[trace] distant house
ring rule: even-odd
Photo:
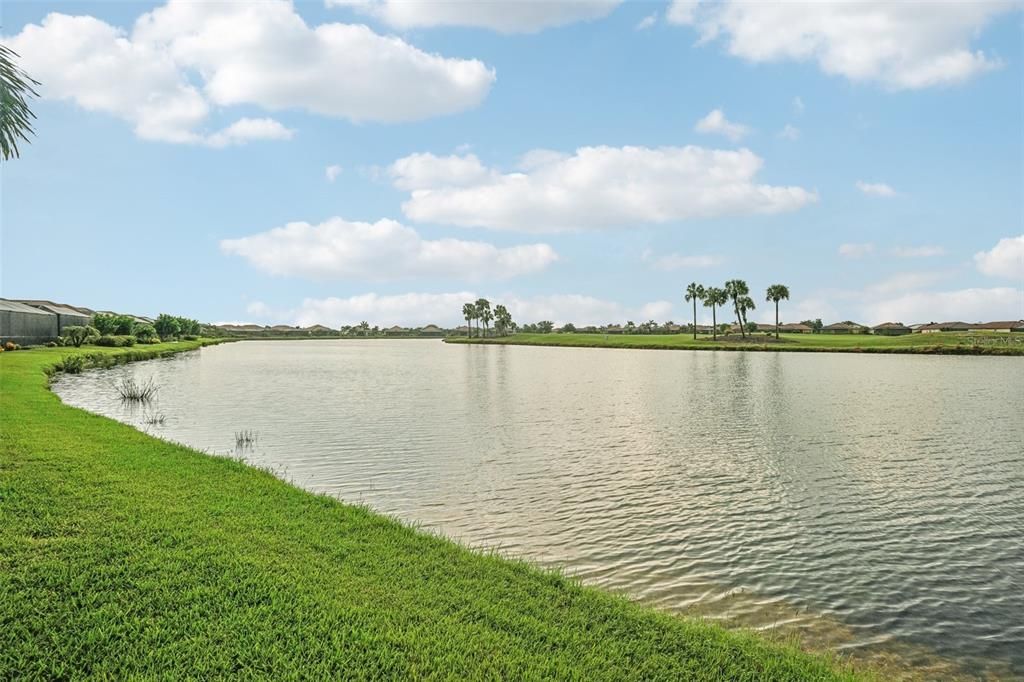
[[[31,300],[20,300],[16,302],[25,304],[41,310],[55,314],[57,317],[57,336],[62,335],[64,328],[70,326],[88,326],[91,322],[91,316],[83,313],[81,311],[71,307],[47,301]]]
[[[699,334],[712,334],[713,330],[712,326],[708,325],[696,325],[695,331]]]
[[[997,321],[985,323],[977,323],[969,325],[969,331],[985,331],[1008,332],[1024,332],[1024,320],[1018,320],[1014,321]]]
[[[240,325],[230,324],[223,324],[219,325],[216,325],[217,328],[228,332],[262,332],[266,330],[266,328],[262,326],[254,324],[244,324]]]
[[[429,324],[421,328],[420,328],[418,332],[420,336],[433,337],[439,337],[445,334],[444,330],[433,324]]]
[[[55,339],[58,335],[58,316],[54,313],[43,310],[39,308],[15,301],[0,299],[0,342],[11,342],[21,345],[27,345],[44,343]]]
[[[781,324],[779,330],[783,333],[813,333],[813,328],[807,325],[800,323],[790,323],[786,324]]]
[[[955,331],[969,331],[970,327],[967,323],[961,322],[946,322],[938,323],[932,322],[932,323],[921,325],[916,331],[920,333],[931,333]]]
[[[848,321],[844,321],[822,327],[821,333],[830,334],[861,334],[866,332],[868,328],[860,324]]]
[[[912,334],[912,329],[898,322],[886,322],[872,327],[872,333],[876,335],[893,336]]]
[[[318,324],[316,324],[311,326],[302,328],[302,331],[304,331],[311,335],[317,335],[332,334],[336,333],[336,331],[328,327]]]
[[[623,330],[622,326],[617,324],[611,324],[603,328],[603,332],[607,334],[622,334]]]
[[[671,324],[667,324],[663,326],[663,332],[669,334],[676,334],[681,333],[685,331],[683,327],[677,324],[673,323]]]
[[[287,325],[275,325],[270,327],[270,331],[275,332],[285,332],[287,333],[300,331],[300,328]]]
[[[390,336],[394,336],[407,335],[409,332],[409,330],[398,325],[393,326],[384,330],[384,334]]]
[[[453,330],[456,334],[461,335],[468,335],[470,330],[466,324],[461,326],[457,327]]]

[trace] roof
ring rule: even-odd
[[[5,299],[0,299],[0,311],[15,312],[30,314],[47,315],[52,315],[53,313],[16,301]]]
[[[17,302],[25,303],[33,307],[60,315],[65,315],[79,317],[90,317],[76,309],[62,305],[44,301],[27,301],[23,300]]]
[[[423,327],[422,327],[420,331],[431,331],[429,332],[438,331],[443,331],[437,325],[431,324],[429,324]]]
[[[275,325],[269,328],[273,331],[293,331],[298,329],[297,327],[293,327],[288,325]]]
[[[306,331],[314,332],[325,331],[335,331],[327,326],[316,324],[311,326],[303,328]]]
[[[894,329],[908,329],[910,328],[899,322],[886,322],[872,327],[873,330]]]
[[[983,323],[978,323],[969,325],[971,329],[1019,329],[1024,328],[1024,320],[1017,320],[1015,321],[998,321]]]
[[[920,326],[919,329],[924,330],[967,330],[971,328],[969,324],[962,322],[949,322],[935,323],[931,323]]]
[[[779,325],[781,330],[800,330],[813,331],[813,328],[811,326],[801,323],[787,323]]]
[[[390,332],[404,332],[408,330],[398,325],[395,325],[391,327],[385,330],[385,331]]]
[[[857,323],[837,322],[823,327],[823,330],[858,329],[865,328],[864,326]]]

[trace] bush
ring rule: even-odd
[[[86,367],[87,361],[86,356],[82,355],[71,355],[69,356],[64,356],[61,360],[55,367],[56,370],[71,374],[78,374]]]
[[[157,331],[153,325],[146,323],[136,323],[133,327],[131,332],[140,342],[157,337]]]
[[[177,318],[163,313],[157,317],[154,326],[155,330],[162,339],[170,339],[176,337],[180,332],[180,326]]]
[[[129,347],[134,346],[136,342],[136,337],[129,335],[118,335],[116,336],[109,335],[105,336],[102,336],[95,341],[95,345],[106,347]]]
[[[131,316],[125,315],[114,315],[99,313],[93,316],[93,326],[97,328],[102,335],[126,335],[131,334],[135,321]]]
[[[69,326],[64,328],[63,338],[65,345],[71,345],[75,347],[79,347],[86,343],[94,342],[100,337],[100,333],[95,327],[89,326]]]
[[[46,347],[57,347],[58,343],[55,341],[50,341],[45,344]]]
[[[192,334],[188,334],[183,337],[184,340],[190,341],[194,341],[199,339],[200,337],[197,335]]]
[[[13,342],[9,341],[4,344],[4,350],[9,351],[13,351],[17,350],[21,347],[19,345]]]
[[[161,343],[160,337],[155,336],[148,338],[139,338],[138,341],[139,344],[143,344],[150,345],[157,344]]]

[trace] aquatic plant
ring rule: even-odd
[[[258,441],[258,432],[250,429],[235,432],[235,440],[236,448],[252,448]]]
[[[122,401],[127,402],[137,402],[148,403],[154,398],[159,389],[151,377],[143,382],[136,379],[130,376],[124,376],[117,385],[117,390]]]

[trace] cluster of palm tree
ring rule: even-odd
[[[467,322],[467,336],[473,336],[473,322],[477,321],[477,336],[486,336],[490,329],[490,323],[494,321],[494,331],[496,335],[503,336],[515,329],[515,325],[509,312],[503,304],[497,304],[492,310],[490,302],[486,298],[481,298],[476,301],[465,303],[462,308],[462,313]],[[481,322],[483,326],[483,335],[480,328]]]
[[[731,302],[741,334],[745,339],[748,325],[747,312],[756,308],[747,283],[740,279],[732,279],[724,283],[722,288],[704,286],[692,281],[685,290],[685,301],[693,303],[693,337],[697,339],[697,302],[702,301],[704,306],[711,308],[713,320],[712,328],[713,338],[717,341],[717,321],[716,314],[717,308],[724,306]],[[779,301],[789,299],[790,293],[787,287],[781,284],[773,284],[766,289],[766,300],[775,304],[775,336],[779,337]]]

